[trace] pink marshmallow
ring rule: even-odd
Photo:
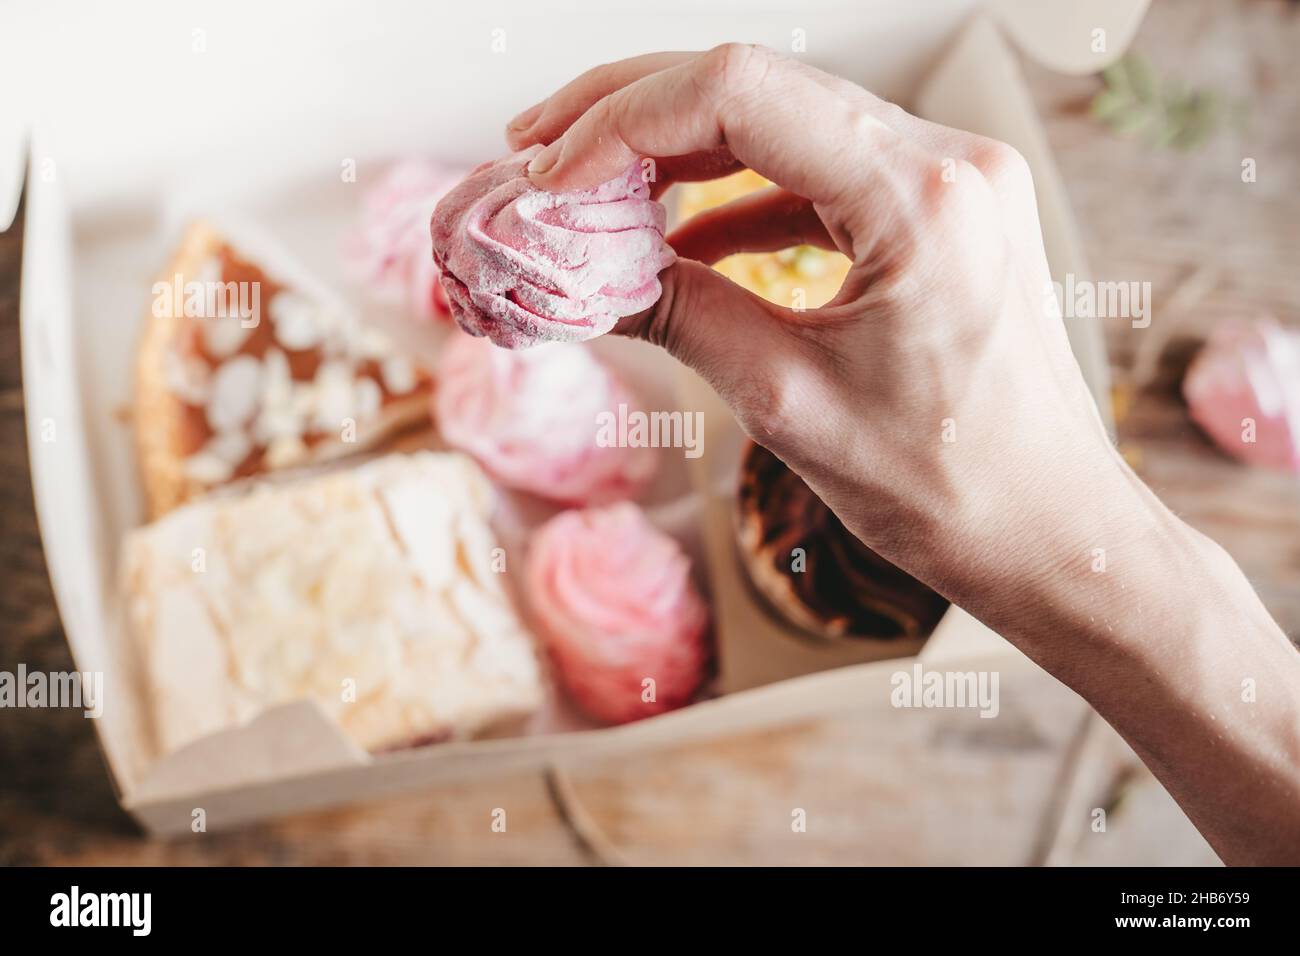
[[[497,348],[487,340],[457,334],[448,344],[439,365],[434,407],[439,429],[447,443],[471,455],[499,484],[569,505],[600,504],[637,496],[653,477],[658,461],[654,448],[604,447],[598,443],[600,413],[617,409],[621,402],[636,408],[638,400],[630,388],[586,347],[543,346],[518,353]]]
[[[425,160],[413,159],[395,164],[364,194],[360,219],[354,232],[347,237],[344,246],[345,265],[349,273],[364,282],[378,300],[407,308],[415,316],[426,319],[446,319],[450,317],[450,306],[439,280],[439,270],[429,254],[427,224],[438,201],[458,182],[464,171],[446,170]]]
[[[1249,464],[1300,471],[1300,334],[1282,328],[1271,319],[1249,323],[1227,323],[1216,328],[1187,371],[1182,388],[1192,418],[1226,453]]]
[[[526,165],[541,147],[535,147],[477,168],[438,203],[431,221],[433,252],[455,318],[464,330],[510,350],[544,342],[585,341],[609,331],[620,318],[650,308],[662,293],[657,274],[675,260],[674,253],[664,241],[666,210],[650,197],[638,164],[617,178],[590,189],[553,194],[535,187],[524,173]]]
[[[708,647],[709,613],[690,577],[690,562],[675,540],[656,529],[636,504],[624,503],[609,507],[560,513],[533,534],[526,559],[525,584],[537,631],[550,656],[562,687],[583,711],[600,720],[621,724],[689,704],[705,677],[710,656]]]

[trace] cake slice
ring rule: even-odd
[[[317,464],[380,445],[401,431],[429,424],[430,374],[400,351],[385,333],[366,324],[306,278],[293,279],[237,245],[212,226],[198,222],[190,227],[171,265],[153,288],[153,301],[137,353],[134,411],[135,430],[148,513],[153,518],[232,480],[304,465]]]
[[[355,743],[372,751],[470,736],[536,710],[542,699],[541,677],[533,645],[492,565],[495,542],[487,521],[493,491],[477,465],[459,453],[423,453],[382,457],[353,468],[295,481],[254,483],[245,496],[216,496],[187,505],[128,535],[123,545],[123,586],[128,619],[143,668],[158,749],[166,754],[205,735],[245,723],[272,706],[304,698],[315,700]]]

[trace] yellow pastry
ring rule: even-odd
[[[848,258],[839,253],[804,245],[771,253],[744,253],[731,256],[714,265],[716,270],[741,286],[774,303],[787,307],[817,308],[829,302],[838,292],[851,264]],[[676,187],[678,217],[683,221],[701,212],[771,186],[771,182],[749,169],[710,182],[681,184]]]

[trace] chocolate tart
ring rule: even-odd
[[[948,606],[947,600],[862,544],[794,471],[764,447],[750,442],[742,458],[736,507],[736,527],[739,552],[754,588],[777,615],[812,639],[827,641],[856,640],[892,640],[929,636]]]

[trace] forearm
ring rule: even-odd
[[[1048,273],[1029,165],[1010,147],[913,118],[881,100],[762,48],[729,43],[706,54],[659,54],[592,71],[519,121],[511,146],[547,144],[528,167],[531,183],[549,190],[596,186],[644,155],[673,157],[697,174],[718,162],[748,167],[776,183],[775,202],[734,204],[675,234],[682,259],[783,248],[796,239],[851,253],[855,261],[836,299],[807,316],[742,292],[710,269],[685,261],[660,273],[664,295],[621,329],[665,346],[715,386],[752,437],[786,461],[866,544],[983,620],[1085,696],[1133,744],[1225,858],[1234,861],[1300,860],[1300,662],[1229,559],[1162,508],[1110,448],[1056,311],[1043,309]],[[937,172],[954,160],[961,172],[951,180]]]
[[[1047,577],[1035,577],[1016,602],[986,601],[982,617],[1049,671],[1080,693],[1134,748],[1227,863],[1300,863],[1300,655],[1269,616],[1236,564],[1219,546],[1181,522],[1144,489],[1121,509],[1108,502],[1107,520],[1133,527],[1133,535],[1097,553],[1073,544],[1078,557]]]

